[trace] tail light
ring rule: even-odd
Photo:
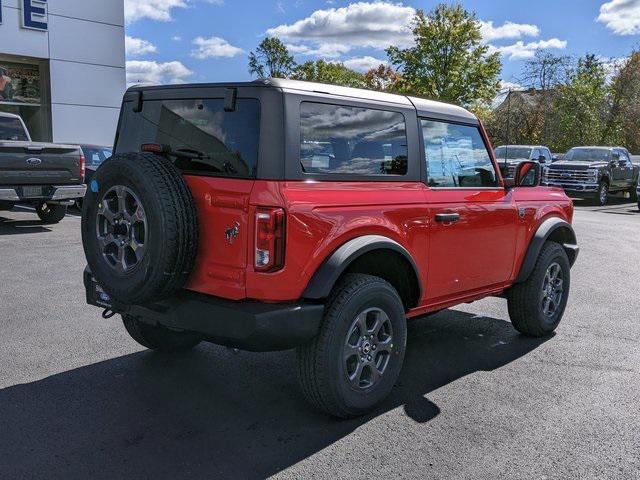
[[[85,179],[86,173],[86,160],[84,155],[82,153],[80,156],[80,176],[82,181],[86,180]]]
[[[255,269],[258,271],[268,272],[277,270],[282,268],[284,264],[285,248],[285,211],[281,208],[259,208],[256,212],[255,247]]]

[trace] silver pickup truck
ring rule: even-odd
[[[49,224],[57,223],[64,218],[68,206],[73,204],[75,200],[84,197],[86,190],[84,183],[85,169],[85,159],[79,146],[32,142],[27,128],[19,116],[0,112],[0,210],[12,210],[16,204],[25,204],[34,206],[38,215],[43,222]]]

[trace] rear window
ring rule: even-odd
[[[364,176],[405,175],[407,171],[407,137],[405,120],[403,114],[395,112],[354,107],[304,102],[301,106],[301,164],[303,172],[315,174],[354,175]]]
[[[19,119],[11,117],[4,117],[0,116],[0,140],[11,141],[27,141],[29,140],[22,124]]]
[[[196,159],[177,159],[176,164],[186,173],[251,178],[255,177],[258,159],[260,112],[260,102],[256,99],[238,99],[235,112],[224,111],[224,99],[208,99],[204,100],[153,100],[145,101],[142,113],[135,113],[127,105],[120,128],[116,153],[140,152],[140,145],[147,143],[156,143],[170,146],[173,151],[183,150],[200,157]]]

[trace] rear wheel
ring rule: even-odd
[[[65,216],[67,212],[67,205],[51,204],[43,202],[36,205],[36,212],[39,217],[43,223],[48,224],[56,224],[60,222]]]
[[[123,322],[127,331],[134,340],[141,345],[149,349],[166,352],[175,352],[188,350],[198,345],[202,340],[201,336],[193,332],[175,331],[159,326],[153,326],[142,322],[128,315],[123,315]]]
[[[609,197],[609,186],[607,182],[601,181],[598,187],[598,189],[594,197],[594,202],[596,205],[603,206],[607,205]]]
[[[337,286],[328,302],[324,319],[319,335],[314,340],[297,350],[299,380],[305,397],[316,408],[330,415],[342,418],[355,417],[369,412],[388,396],[397,380],[403,363],[406,346],[406,320],[403,304],[396,290],[387,282],[377,277],[359,274],[348,274]]]
[[[566,307],[570,286],[570,264],[566,252],[560,244],[553,242],[546,242],[542,249],[532,273],[526,281],[511,288],[508,295],[508,308],[510,317],[515,329],[526,335],[534,337],[540,337],[548,335],[554,331],[560,323]]]

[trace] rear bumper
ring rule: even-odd
[[[58,201],[62,202],[68,200],[72,200],[84,197],[87,187],[83,184],[79,185],[53,186],[42,186],[41,194],[33,196],[25,195],[22,187],[0,187],[0,200],[4,201],[15,202],[46,201]]]
[[[308,342],[318,334],[324,311],[324,305],[302,302],[282,304],[268,304],[252,301],[231,301],[184,290],[173,297],[151,305],[140,306],[118,305],[103,291],[87,267],[84,274],[87,303],[122,314],[132,315],[144,323],[200,333],[213,343],[251,351],[276,351],[294,348]]]

